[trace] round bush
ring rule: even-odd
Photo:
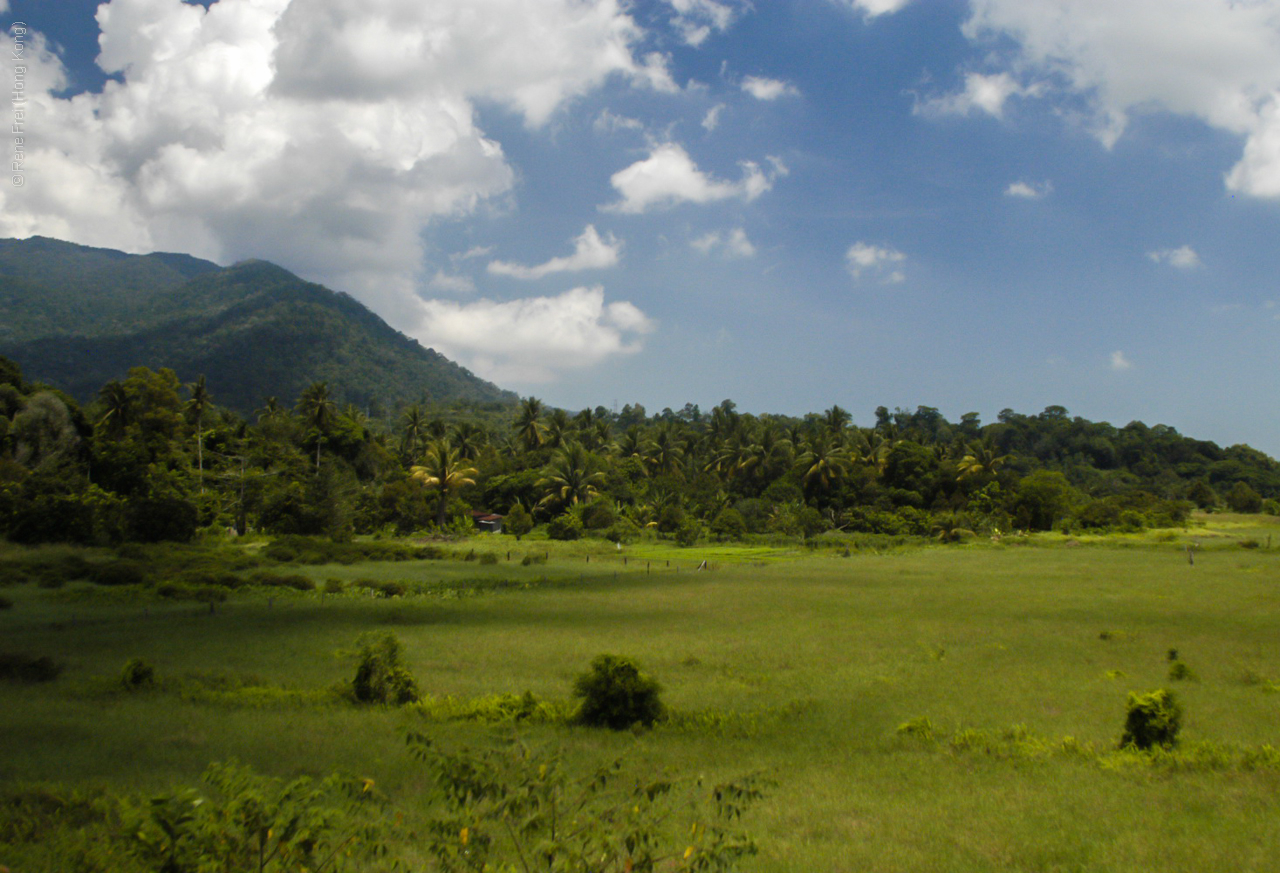
[[[631,659],[602,653],[593,660],[589,671],[579,676],[574,683],[573,696],[582,699],[576,718],[581,724],[622,730],[637,724],[651,726],[665,715],[665,708],[660,699],[661,685],[655,680],[643,674]]]
[[[568,513],[566,513],[552,519],[547,525],[547,533],[549,538],[556,540],[576,540],[582,537],[583,529],[580,519]]]
[[[362,639],[358,657],[358,665],[353,684],[353,692],[357,701],[368,703],[386,703],[400,705],[417,701],[419,697],[417,686],[413,676],[400,662],[402,644],[393,634],[385,634],[378,637],[367,637]]]
[[[121,678],[122,683],[126,689],[133,690],[149,687],[154,684],[155,674],[154,667],[144,659],[136,657],[129,660],[125,665],[122,671]]]
[[[1146,750],[1156,746],[1171,748],[1176,744],[1181,721],[1182,711],[1173,693],[1166,689],[1158,689],[1147,694],[1129,693],[1125,728],[1120,743],[1121,748],[1130,747]]]

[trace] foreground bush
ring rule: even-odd
[[[1181,721],[1182,711],[1173,693],[1166,689],[1158,689],[1147,694],[1129,693],[1125,728],[1120,743],[1121,748],[1130,747],[1145,750],[1155,747],[1172,748],[1176,743]]]
[[[655,680],[641,673],[637,665],[628,658],[603,653],[592,661],[590,671],[575,679],[573,696],[582,700],[575,720],[583,724],[620,730],[639,724],[648,727],[665,716],[665,708],[660,699],[661,685]]]
[[[419,696],[416,683],[412,675],[401,663],[402,645],[393,634],[386,634],[379,636],[363,638],[357,655],[358,665],[352,688],[356,700],[366,703],[377,703],[401,705],[417,701]]]
[[[0,653],[0,681],[22,684],[28,684],[53,681],[62,672],[63,666],[48,656],[33,656],[22,653]]]

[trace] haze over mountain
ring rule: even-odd
[[[326,381],[335,400],[360,406],[391,408],[415,402],[512,402],[517,398],[398,332],[352,297],[306,281],[269,262],[249,260],[227,268],[183,254],[132,255],[108,249],[92,248],[43,237],[0,240],[0,354],[18,361],[30,378],[56,385],[82,400],[90,399],[106,381],[123,377],[131,366],[170,367],[186,382],[204,374],[217,403],[248,415],[270,395],[289,405],[311,382]]]

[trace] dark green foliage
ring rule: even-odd
[[[1179,660],[1173,660],[1170,665],[1168,678],[1173,681],[1193,681],[1196,677],[1193,671],[1183,662]]]
[[[601,531],[610,527],[616,522],[616,514],[608,501],[598,500],[586,506],[582,511],[581,516],[583,527],[588,531]]]
[[[381,597],[388,598],[406,595],[407,588],[403,583],[395,581],[380,581],[368,579],[358,579],[353,584],[357,587],[367,590]]]
[[[13,608],[13,602],[10,598],[0,595],[0,610],[5,610]]]
[[[0,295],[5,296],[8,333],[2,351],[23,363],[30,377],[59,385],[85,401],[104,383],[138,364],[175,369],[184,383],[208,373],[209,388],[225,406],[249,415],[265,396],[294,397],[315,380],[329,383],[335,402],[392,407],[424,399],[513,403],[516,398],[403,335],[349,296],[306,282],[277,266],[252,260],[225,269],[191,258],[179,262],[167,255],[136,256],[42,239],[4,241],[0,249]]]
[[[419,695],[415,680],[401,662],[403,647],[397,637],[389,634],[362,637],[357,655],[358,662],[352,690],[356,700],[363,703],[375,703],[401,705],[416,701]]]
[[[519,503],[515,503],[503,519],[504,531],[516,537],[517,542],[534,527],[534,521],[532,515]]]
[[[335,542],[327,539],[294,535],[277,537],[262,550],[262,556],[278,562],[316,565],[334,563],[350,565],[362,561],[394,561],[439,559],[444,556],[440,548],[433,546],[415,546],[399,543],[365,542]]]
[[[547,525],[547,536],[555,540],[577,540],[583,535],[583,527],[581,521],[574,515],[570,513],[564,513],[552,519]]]
[[[559,871],[565,873],[623,873],[665,870],[674,873],[711,873],[741,869],[740,864],[758,852],[754,841],[738,828],[743,813],[763,796],[764,780],[751,777],[710,786],[660,775],[632,776],[618,759],[575,775],[566,767],[560,754],[533,748],[516,738],[497,748],[446,750],[416,731],[407,735],[411,754],[425,764],[437,786],[442,808],[431,810],[432,825],[424,831],[421,847],[434,862],[428,869],[459,873],[478,871]]]
[[[121,674],[121,683],[127,689],[132,691],[152,687],[155,681],[155,671],[154,666],[144,659],[137,657],[133,657],[125,665]]]
[[[181,497],[171,496],[133,500],[128,503],[128,526],[130,539],[140,542],[159,542],[163,541],[188,542],[194,537],[198,524],[198,510],[194,503]]]
[[[48,656],[34,656],[23,653],[0,653],[0,681],[21,684],[30,684],[54,681],[65,666]]]
[[[1181,724],[1182,710],[1173,693],[1166,689],[1158,689],[1147,694],[1129,693],[1125,727],[1120,743],[1121,748],[1131,747],[1146,750],[1156,747],[1171,748],[1175,745]]]
[[[278,574],[265,571],[256,571],[248,577],[248,584],[264,587],[287,588],[298,591],[307,591],[314,590],[316,586],[314,580],[300,574]]]
[[[573,696],[581,700],[575,720],[585,725],[622,730],[637,724],[649,727],[665,716],[665,708],[660,699],[661,685],[655,680],[640,672],[639,667],[630,658],[602,653],[593,660],[589,671],[576,677],[573,688]]]
[[[146,584],[151,581],[148,564],[138,560],[118,560],[107,563],[101,564],[94,568],[90,576],[91,581],[97,584],[107,586],[138,585]]]
[[[1261,511],[1263,501],[1261,495],[1246,482],[1237,482],[1226,495],[1226,503],[1233,511],[1243,513],[1257,513]]]

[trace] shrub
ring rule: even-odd
[[[344,587],[344,583],[342,579],[330,577],[325,581],[323,589],[326,594],[333,594],[340,593]]]
[[[497,554],[490,552],[480,555],[479,562],[482,565],[493,565],[498,563],[498,558]]]
[[[1132,747],[1143,750],[1155,747],[1171,748],[1176,744],[1181,722],[1182,710],[1173,693],[1166,689],[1158,689],[1147,694],[1129,693],[1125,727],[1120,743],[1121,748]]]
[[[1192,681],[1196,678],[1192,670],[1183,662],[1179,660],[1175,660],[1170,663],[1168,678],[1173,681],[1181,681],[1185,680]]]
[[[146,565],[139,561],[131,560],[118,560],[100,565],[92,570],[91,580],[97,584],[107,586],[137,585],[146,583],[150,580]]]
[[[47,656],[33,656],[21,653],[0,653],[0,681],[24,684],[53,681],[61,672],[64,666]]]
[[[412,675],[401,663],[402,645],[394,635],[389,634],[362,637],[357,655],[358,665],[353,684],[353,692],[357,701],[368,703],[388,703],[400,705],[417,701],[419,696],[416,683]]]
[[[566,513],[552,519],[547,525],[547,533],[550,538],[556,540],[575,540],[580,538],[584,532],[581,521],[575,516]]]
[[[592,661],[589,672],[579,675],[574,683],[573,696],[582,700],[575,719],[582,724],[621,730],[636,724],[651,726],[665,715],[665,708],[660,699],[661,685],[653,679],[643,674],[632,660],[621,656],[601,654]]]
[[[12,600],[4,596],[0,596],[0,610],[6,610],[12,608],[13,604]]]
[[[155,671],[153,665],[141,658],[135,656],[127,662],[122,670],[121,679],[123,686],[130,691],[153,686],[155,678]]]

